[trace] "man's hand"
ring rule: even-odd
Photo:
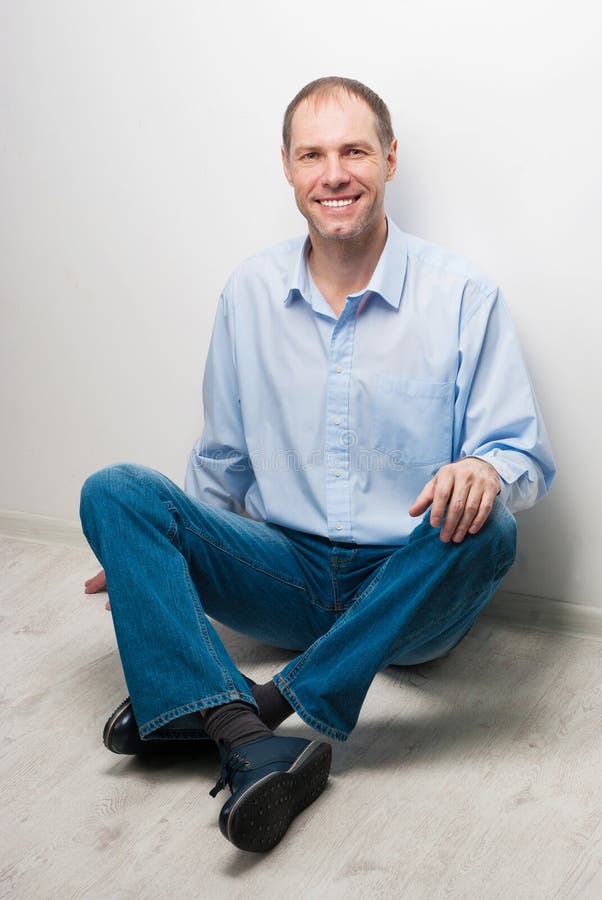
[[[107,583],[104,569],[101,569],[97,574],[85,582],[85,593],[90,594],[107,591]],[[110,603],[107,599],[105,606],[106,610],[110,610]]]
[[[426,485],[409,510],[409,514],[414,517],[422,515],[432,503],[430,522],[432,527],[439,527],[444,519],[440,534],[441,541],[460,543],[467,534],[476,534],[484,525],[491,511],[495,498],[501,489],[500,477],[494,467],[484,460],[473,457],[467,457],[456,462],[443,466]]]

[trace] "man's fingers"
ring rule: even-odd
[[[494,468],[486,461],[468,456],[465,460],[443,466],[425,487],[408,512],[413,516],[421,515],[431,503],[430,525],[434,528],[441,526],[440,538],[444,543],[452,540],[457,543],[462,541],[467,533],[475,534],[482,528],[491,512],[495,498],[499,492],[500,480]]]
[[[454,483],[453,475],[449,474],[442,469],[436,477],[436,484],[430,518],[430,525],[435,528],[440,526],[453,493]]]
[[[110,601],[107,600],[106,604],[105,605],[105,609],[108,611],[112,610],[111,609]]]
[[[468,530],[469,534],[476,534],[483,526],[487,520],[491,512],[495,500],[496,494],[488,491],[483,494],[479,510]]]
[[[425,486],[412,505],[409,510],[409,515],[413,517],[419,516],[426,511],[433,500],[434,492],[434,479],[431,479]]]
[[[91,594],[103,591],[106,591],[107,587],[106,578],[104,570],[102,570],[91,578],[86,581],[84,586],[85,588],[85,593]]]
[[[451,539],[456,543],[460,543],[464,538],[471,527],[480,511],[483,496],[482,491],[476,488],[472,488],[469,492],[465,503],[463,513],[455,528],[451,534]]]
[[[457,529],[463,524],[468,514],[467,509],[470,500],[472,514],[469,521],[467,522],[466,527],[471,523],[478,509],[478,500],[475,508],[472,493],[466,485],[461,485],[456,488],[451,497],[446,511],[445,520],[441,529],[440,538],[445,542],[450,541],[455,534]]]

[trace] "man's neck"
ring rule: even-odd
[[[341,240],[325,239],[310,230],[311,247],[309,257],[309,267],[314,281],[324,297],[337,316],[342,312],[347,296],[361,291],[369,283],[385,245],[387,237],[387,222],[385,217],[371,233],[362,235],[355,240]]]

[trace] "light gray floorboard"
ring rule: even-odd
[[[151,761],[115,756],[103,749],[100,737],[105,718],[126,694],[104,596],[86,597],[81,585],[98,567],[88,551],[1,538],[0,656],[2,664],[0,751],[0,896],[37,900],[49,898],[366,898],[511,898],[515,900],[587,900],[602,897],[601,752],[601,642],[522,628],[484,618],[448,658],[414,669],[390,669],[376,677],[357,728],[347,744],[336,744],[331,782],[323,796],[294,823],[283,842],[267,857],[239,852],[224,840],[215,824],[225,792],[213,800],[207,795],[217,776],[217,756],[213,750]],[[260,679],[268,678],[290,656],[220,629],[242,671]],[[311,736],[311,731],[295,716],[282,728],[283,733]]]

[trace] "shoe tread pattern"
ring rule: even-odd
[[[329,744],[316,742],[316,746],[299,765],[295,762],[287,772],[274,772],[250,787],[232,809],[225,824],[220,821],[220,827],[225,835],[237,848],[253,852],[265,852],[273,848],[283,837],[294,818],[318,798],[325,788],[329,775],[332,750]]]

